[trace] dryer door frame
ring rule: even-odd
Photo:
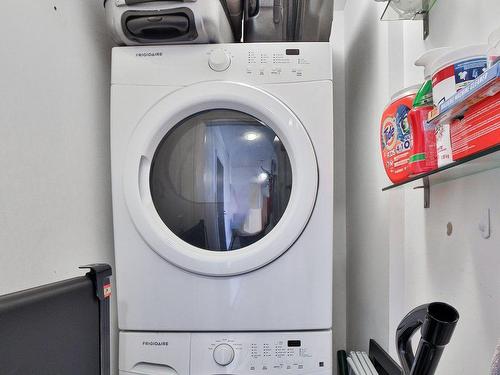
[[[163,98],[153,105],[137,125],[128,144],[123,177],[124,196],[130,216],[136,228],[152,250],[169,262],[185,270],[199,274],[213,276],[229,276],[250,272],[268,264],[287,251],[299,237],[310,219],[316,200],[318,185],[318,166],[313,146],[304,126],[291,110],[277,98],[260,89],[243,84],[227,82],[204,82],[181,88]],[[257,242],[237,250],[214,252],[195,247],[182,240],[167,227],[158,214],[153,202],[150,190],[150,176],[151,162],[156,150],[164,136],[174,127],[187,118],[197,113],[215,109],[227,109],[246,113],[260,120],[274,131],[283,143],[288,153],[292,171],[292,188],[289,201],[284,213],[277,225],[265,236]]]

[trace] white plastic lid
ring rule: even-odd
[[[384,110],[386,109],[393,103],[400,99],[409,95],[414,95],[418,92],[422,85],[421,84],[417,84],[402,89],[396,92],[391,96],[391,100],[386,106]]]
[[[431,78],[432,72],[430,69],[431,64],[438,58],[453,48],[449,47],[440,47],[442,48],[437,48],[429,50],[425,52],[415,61],[415,66],[424,66],[424,76],[426,80]]]
[[[482,57],[486,59],[487,54],[488,46],[487,44],[483,44],[479,45],[472,45],[454,49],[442,55],[436,59],[430,64],[429,69],[432,76],[443,68],[461,61],[470,59],[475,58],[480,58]]]
[[[488,43],[490,48],[495,48],[499,46],[500,42],[500,28],[498,28],[491,33],[488,39]]]

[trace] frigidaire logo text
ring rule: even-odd
[[[168,346],[168,342],[164,341],[143,341],[142,344],[144,346]]]
[[[159,57],[163,55],[163,53],[161,52],[139,52],[141,53],[136,53],[136,57]]]

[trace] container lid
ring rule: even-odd
[[[489,35],[488,41],[489,47],[495,48],[496,47],[500,44],[500,28],[496,29]]]
[[[486,58],[488,48],[488,44],[482,44],[480,45],[472,45],[454,49],[442,55],[436,59],[431,63],[429,68],[432,76],[443,68],[456,63],[467,59],[476,58]]]
[[[421,84],[418,84],[410,86],[398,91],[391,96],[391,103],[396,101],[404,97],[409,95],[416,94],[419,90],[421,86]]]
[[[416,94],[419,90],[421,86],[421,84],[416,84],[418,85],[413,85],[400,90],[394,93],[391,97],[391,101],[385,106],[384,111],[391,105],[398,100],[409,95],[416,95]]]
[[[432,72],[430,69],[431,64],[438,58],[453,49],[450,47],[442,47],[440,48],[431,49],[425,52],[415,61],[415,66],[424,66],[424,75],[425,79],[431,79]]]

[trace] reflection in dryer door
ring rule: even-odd
[[[160,143],[153,158],[150,175],[150,186],[153,202],[160,217],[170,230],[189,244],[206,250],[221,251],[235,250],[248,246],[262,238],[276,226],[287,207],[291,192],[292,184],[291,164],[285,147],[272,129],[250,115],[231,110],[212,110],[196,114],[182,121],[166,134]]]

